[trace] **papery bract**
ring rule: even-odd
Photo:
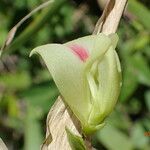
[[[121,84],[121,72],[120,63],[115,48],[117,44],[118,38],[117,34],[112,34],[108,36],[101,34],[96,35],[92,35],[83,37],[69,42],[64,44],[49,44],[37,47],[30,54],[37,53],[41,55],[59,90],[64,99],[64,100],[76,116],[81,122],[84,133],[88,134],[92,133],[100,128],[104,125],[104,121],[107,116],[111,113],[117,101],[120,92]]]

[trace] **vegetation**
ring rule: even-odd
[[[14,149],[37,150],[43,141],[45,134],[45,124],[47,113],[59,94],[59,93],[46,68],[43,70],[43,61],[39,62],[39,58],[35,57],[29,58],[29,53],[33,48],[46,43],[62,43],[86,35],[91,34],[97,20],[101,14],[101,10],[96,1],[88,1],[84,2],[80,0],[55,0],[55,2],[34,15],[20,27],[13,42],[6,51],[0,62],[0,136],[5,142],[9,149]],[[97,149],[107,150],[148,150],[150,146],[150,138],[145,136],[145,132],[150,132],[150,64],[150,48],[149,41],[150,21],[149,0],[130,0],[123,18],[119,27],[118,34],[120,38],[117,49],[121,60],[123,73],[123,85],[121,94],[116,108],[107,121],[107,125],[93,137],[93,143]],[[0,47],[1,47],[6,37],[9,30],[22,18],[37,6],[43,2],[43,0],[12,0],[14,1],[0,0]]]

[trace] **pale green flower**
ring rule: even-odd
[[[116,103],[120,92],[121,84],[121,69],[119,60],[115,48],[117,44],[118,38],[117,34],[112,34],[108,36],[101,34],[96,35],[92,35],[80,38],[64,44],[49,44],[38,47],[34,49],[30,54],[37,53],[41,55],[59,90],[64,99],[64,100],[79,120],[80,120],[84,133],[88,134],[92,133],[100,128],[104,125],[104,121],[107,116],[112,112]]]

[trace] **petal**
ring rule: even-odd
[[[96,35],[92,38],[94,39],[93,44],[92,50],[89,59],[87,61],[87,67],[91,67],[92,64],[97,60],[100,62],[103,57],[111,45],[111,39],[107,36],[106,35],[101,33],[101,34]]]
[[[98,74],[97,79],[99,84],[96,101],[93,105],[93,109],[89,118],[89,122],[91,122],[97,124],[103,121],[112,111],[118,99],[119,93],[120,95],[121,83],[121,74],[120,63],[117,54],[113,49],[112,45],[107,52],[103,59],[99,64],[98,67]]]
[[[94,98],[96,96],[94,95],[98,92],[96,86],[97,86],[95,81],[93,77],[89,77],[92,76],[93,76],[97,73],[97,69],[98,65],[104,57],[108,50],[111,45],[111,41],[109,37],[103,34],[98,34],[100,35],[97,35],[93,38],[95,39],[94,42],[92,50],[91,55],[87,61],[85,67],[85,76],[87,76],[87,81],[88,81],[91,92],[91,94]]]
[[[117,34],[115,33],[111,33],[113,34],[109,34],[109,38],[111,39],[111,44],[113,47],[113,49],[115,49],[117,45],[119,38]]]
[[[104,110],[107,116],[113,109],[118,99],[119,93],[120,95],[121,83],[121,68],[119,64],[120,64],[118,56],[115,50],[111,47],[107,53],[106,52],[106,57],[103,62],[99,65],[99,75],[98,79],[100,83],[99,90],[100,95],[98,95],[102,97],[101,105],[100,103],[101,108],[100,108],[103,113]],[[105,69],[106,68],[108,69]]]
[[[59,44],[50,44],[42,46],[41,46],[34,49],[31,53],[31,55],[35,53],[36,53],[40,54],[45,62],[45,63],[55,82],[61,94],[64,98],[65,101],[78,118],[80,121],[84,121],[88,116],[90,108],[90,100],[88,99],[86,94],[87,90],[86,85],[84,82],[83,73],[84,63],[67,47],[63,45]]]

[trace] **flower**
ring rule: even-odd
[[[79,120],[81,123],[83,130],[85,134],[90,134],[94,132],[104,126],[104,121],[107,116],[112,112],[116,103],[120,92],[121,86],[121,71],[120,62],[116,53],[115,48],[117,44],[118,38],[117,34],[112,34],[108,35],[102,34],[86,36],[63,44],[49,44],[38,47],[31,51],[31,55],[37,53],[41,55],[60,92],[64,99],[64,100]]]

